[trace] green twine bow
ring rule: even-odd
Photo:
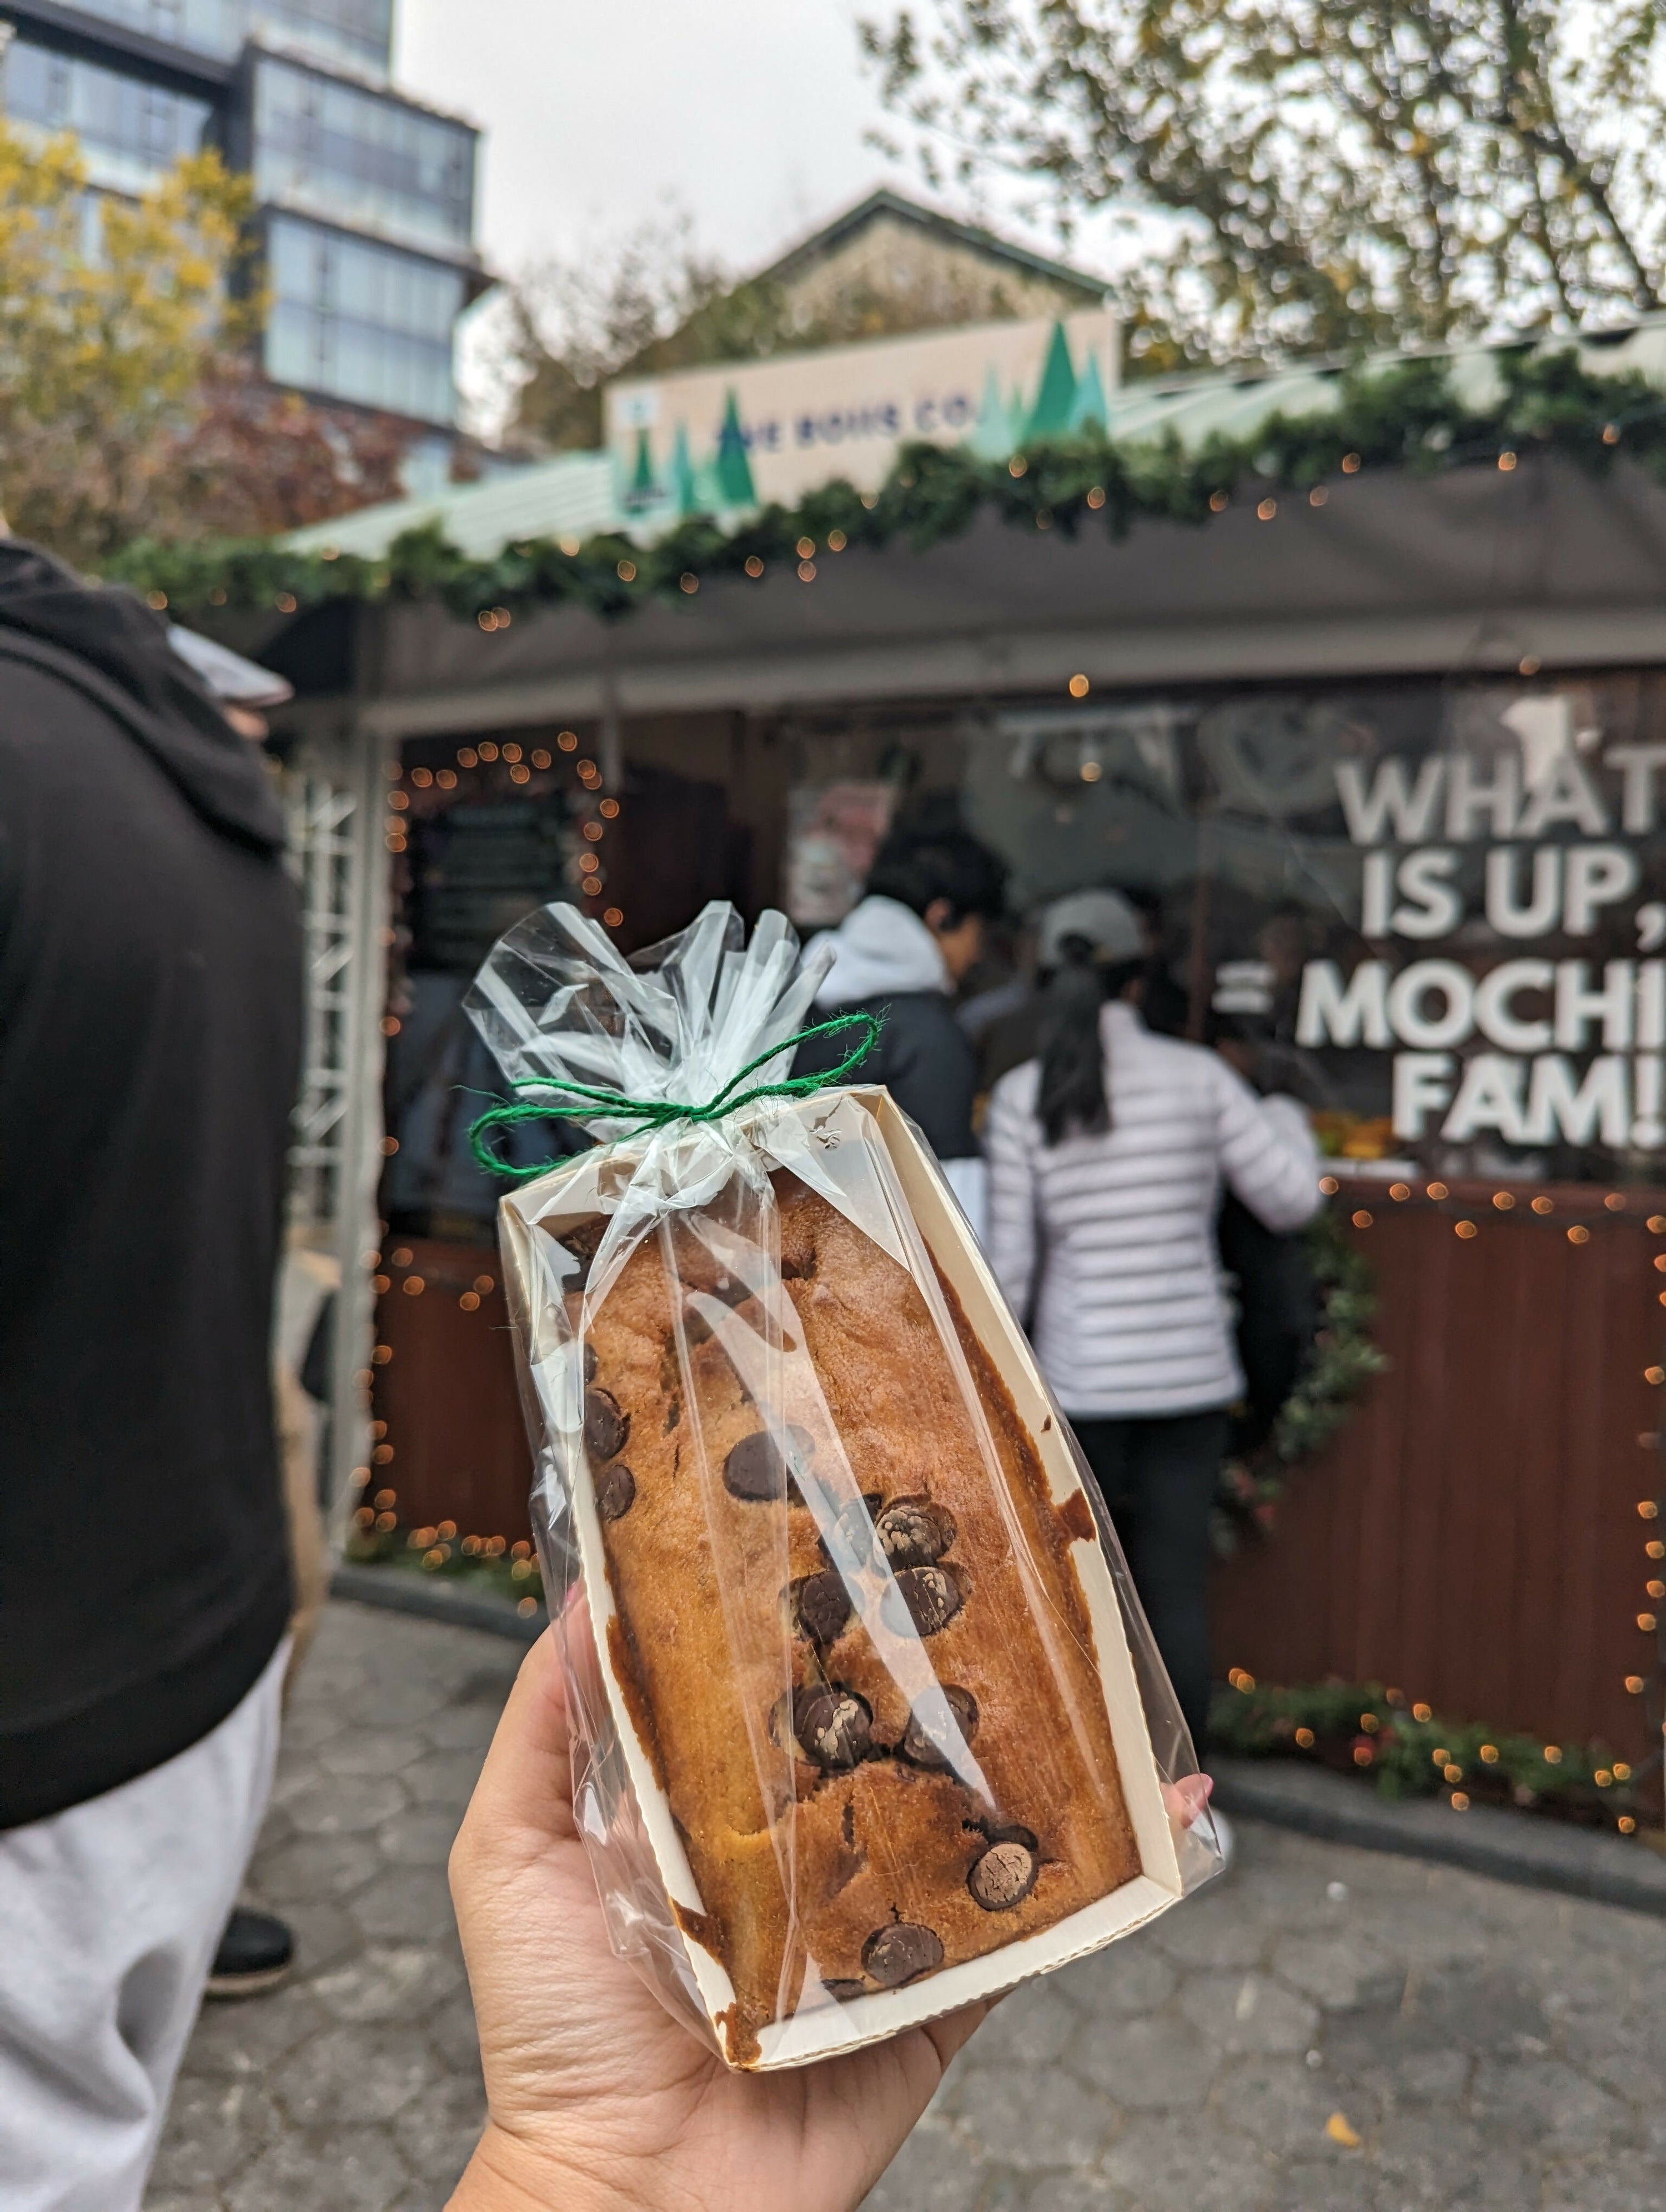
[[[511,1089],[562,1092],[562,1097],[541,1103],[528,1100],[492,1107],[472,1123],[469,1133],[472,1158],[486,1170],[521,1182],[545,1173],[551,1162],[520,1169],[502,1161],[487,1141],[492,1130],[542,1119],[627,1120],[637,1125],[629,1134],[682,1121],[700,1123],[714,1121],[763,1097],[804,1097],[849,1075],[872,1052],[882,1028],[879,1018],[856,1011],[833,1017],[768,1048],[738,1073],[703,1106],[666,1100],[640,1100],[554,1077],[516,1080]],[[746,1078],[772,1060],[815,1038],[853,1030],[862,1030],[860,1041],[830,1070],[758,1085],[737,1096],[731,1096]]]

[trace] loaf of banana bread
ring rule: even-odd
[[[756,2058],[759,2029],[803,2008],[897,1987],[1055,1924],[1139,1874],[1072,1543],[1094,1537],[1083,1498],[1054,1507],[1034,1446],[946,1284],[942,1286],[977,1407],[913,1277],[827,1202],[786,1172],[775,1176],[785,1310],[766,1285],[730,1280],[696,1231],[669,1225],[641,1243],[592,1316],[586,1346],[585,1443],[617,1613],[610,1626],[611,1666],[685,1844],[704,1911],[678,1919],[726,1967],[736,1995],[723,2026],[733,2063]],[[766,1419],[733,1352],[737,1329],[787,1384],[793,1419]]]

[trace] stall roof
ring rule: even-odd
[[[363,723],[386,737],[475,732],[592,716],[721,709],[751,712],[914,700],[1066,702],[1069,678],[1086,675],[1095,702],[1116,688],[1389,673],[1513,673],[1526,661],[1546,668],[1666,663],[1666,488],[1629,462],[1599,477],[1560,458],[1524,455],[1514,471],[1469,466],[1426,477],[1383,469],[1336,481],[1322,508],[1286,495],[1265,522],[1246,501],[1198,526],[1146,520],[1120,540],[1094,524],[1075,538],[1012,528],[988,513],[968,532],[923,550],[854,549],[818,560],[812,583],[781,568],[759,580],[716,580],[678,605],[654,603],[611,623],[574,606],[526,610],[489,635],[424,605],[384,606]]]
[[[460,551],[489,559],[514,541],[617,531],[643,536],[618,503],[614,459],[601,452],[566,454],[438,495],[387,503],[294,532],[283,542],[298,550],[327,549],[379,558],[398,534],[413,528],[435,524]],[[1116,442],[1135,443],[1174,434],[1184,447],[1195,448],[1213,434],[1244,437],[1276,412],[1296,416],[1325,411],[1338,403],[1341,363],[1308,363],[1257,374],[1195,375],[1123,385],[1110,398],[1108,434]],[[1644,319],[1628,330],[1582,341],[1579,350],[1585,366],[1598,374],[1637,370],[1666,384],[1666,313]],[[1453,383],[1462,398],[1483,404],[1498,386],[1498,349],[1476,346],[1432,357],[1450,360]],[[1385,368],[1411,356],[1389,353],[1363,365]]]

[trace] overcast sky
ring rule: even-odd
[[[864,131],[881,119],[877,96],[858,63],[857,15],[888,14],[885,0],[396,0],[398,82],[421,98],[466,116],[484,129],[477,239],[489,264],[508,275],[550,253],[566,257],[678,205],[692,216],[698,245],[738,270],[757,266],[882,181],[926,198],[915,173],[864,143]],[[1046,233],[1029,232],[1032,244],[1057,251]],[[998,217],[1000,228],[1023,234],[1011,217]]]
[[[701,243],[739,267],[760,260],[881,179],[887,165],[861,140],[879,106],[860,69],[850,0],[398,0],[397,79],[404,87],[483,126],[479,237],[489,260],[508,270],[550,250],[568,254],[598,231],[617,232],[660,210],[671,193],[694,215]]]

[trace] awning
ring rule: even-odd
[[[1260,520],[1254,492],[1201,527],[1142,522],[1119,543],[1092,524],[1074,540],[984,518],[965,535],[917,554],[904,548],[819,556],[812,583],[785,569],[759,581],[708,582],[682,605],[651,605],[613,624],[570,608],[520,613],[508,629],[486,633],[427,605],[383,608],[379,676],[361,719],[382,736],[474,731],[590,716],[721,709],[764,711],[841,701],[1064,697],[1073,674],[1102,689],[1360,674],[1491,672],[1666,662],[1666,489],[1630,463],[1599,477],[1555,457],[1524,458],[1513,470],[1469,466],[1428,477],[1371,470],[1329,484],[1323,506],[1281,492],[1271,519]]]

